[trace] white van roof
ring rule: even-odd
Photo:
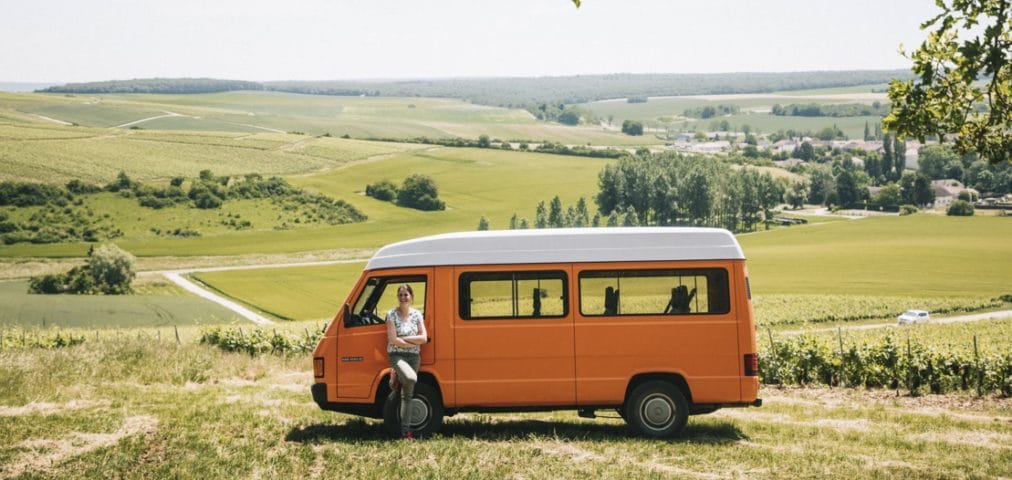
[[[727,230],[711,228],[661,227],[624,227],[620,228],[586,228],[485,231],[450,233],[419,238],[388,245],[377,251],[366,266],[367,270],[389,268],[446,265],[538,264],[543,263],[596,262],[744,259],[744,255],[735,237]]]

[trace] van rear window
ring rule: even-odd
[[[560,271],[524,272],[477,272],[465,273],[460,276],[460,318],[465,319],[494,319],[563,317],[568,313],[565,295],[567,284],[566,274]]]
[[[719,268],[698,269],[618,270],[604,270],[584,271],[579,274],[580,298],[580,311],[583,316],[629,315],[669,315],[722,314],[730,312],[730,303],[727,271]]]

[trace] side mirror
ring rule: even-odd
[[[343,321],[346,326],[352,325],[352,322],[350,306],[346,303],[347,304],[343,304]]]

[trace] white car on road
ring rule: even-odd
[[[929,312],[922,310],[908,310],[897,317],[898,324],[902,325],[925,322],[929,320],[930,318]]]

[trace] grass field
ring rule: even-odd
[[[758,294],[774,293],[791,294],[907,295],[919,297],[994,297],[1009,292],[1012,277],[1007,265],[1012,265],[1012,250],[1005,248],[1004,238],[1012,234],[1012,223],[1001,217],[950,217],[923,214],[900,217],[876,217],[783,229],[739,236],[739,240],[748,259],[753,291]]]
[[[909,308],[927,308],[931,310],[975,310],[1000,295],[1010,293],[1012,274],[1003,265],[1012,264],[1012,252],[1002,247],[1004,238],[1012,233],[1012,224],[999,217],[958,218],[923,215],[839,221],[761,232],[739,236],[749,267],[757,317],[761,325],[792,325],[866,319],[889,319]],[[323,318],[334,314],[363,267],[351,264],[338,267],[300,267],[287,269],[231,271],[200,274],[200,278],[224,292],[260,308],[296,319]]]
[[[123,327],[121,328],[226,323],[243,320],[233,312],[213,303],[182,292],[173,286],[148,284],[141,288],[137,294],[116,296],[74,295],[27,295],[27,281],[0,282],[0,328],[26,327],[91,328]]]
[[[322,411],[309,398],[308,387],[312,380],[309,358],[226,354],[210,347],[148,338],[112,337],[58,350],[0,351],[0,475],[6,478],[198,477],[203,478],[476,478],[894,478],[995,478],[1012,470],[1012,407],[1007,399],[954,396],[902,397],[893,392],[816,388],[762,389],[763,408],[733,409],[691,418],[682,437],[666,442],[634,437],[619,418],[579,419],[573,412],[487,415],[463,414],[448,419],[441,436],[411,443],[388,440],[376,422]]]
[[[388,243],[428,234],[475,229],[482,214],[491,219],[493,228],[505,228],[514,212],[533,221],[538,200],[549,202],[554,195],[559,195],[565,205],[574,205],[580,196],[590,198],[596,191],[597,174],[609,160],[483,149],[435,148],[426,151],[394,155],[380,160],[356,163],[326,172],[289,178],[292,184],[348,201],[369,216],[368,222],[337,226],[312,227],[281,231],[263,230],[215,232],[214,221],[219,212],[205,214],[189,210],[185,213],[189,219],[205,225],[197,230],[209,229],[206,236],[182,239],[161,238],[144,231],[153,226],[162,228],[163,212],[143,213],[136,205],[123,207],[137,227],[132,230],[138,234],[115,240],[121,247],[138,256],[171,255],[224,255],[310,251],[352,248],[377,248]],[[361,194],[366,185],[385,178],[400,184],[407,175],[415,173],[430,175],[439,183],[439,197],[447,203],[447,210],[439,212],[423,212],[372,199]],[[39,245],[19,244],[0,247],[1,257],[53,257],[84,256],[88,243]],[[242,217],[268,214],[243,211]]]

